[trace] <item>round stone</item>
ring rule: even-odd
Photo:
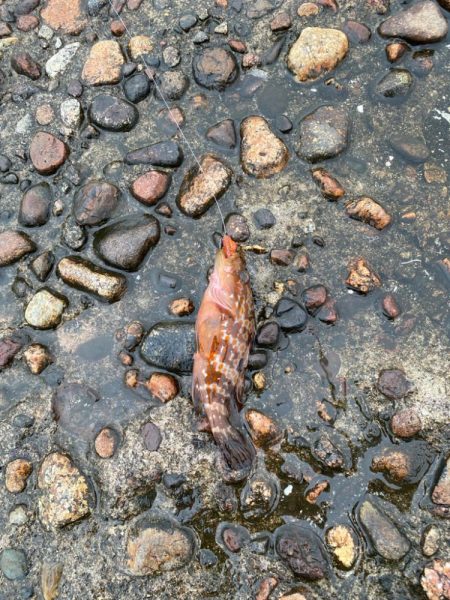
[[[235,81],[238,73],[237,63],[233,54],[224,48],[216,47],[204,49],[195,56],[193,60],[193,72],[195,80],[198,84],[206,88],[211,89],[223,90],[228,85]]]
[[[5,577],[10,580],[20,580],[25,578],[28,573],[29,569],[27,558],[25,552],[21,550],[10,548],[5,548],[0,555],[0,569]]]
[[[102,458],[111,458],[114,454],[116,450],[118,443],[118,436],[117,432],[110,428],[105,428],[100,431],[95,440],[95,449],[98,455]]]
[[[27,306],[25,310],[25,318],[28,324],[37,329],[48,329],[55,328],[60,322],[64,311],[68,304],[68,302],[66,298],[47,288],[43,288],[34,294]]]
[[[130,103],[126,101],[107,94],[101,94],[95,97],[89,109],[89,116],[93,124],[109,131],[130,131],[137,123],[139,114],[136,108]]]
[[[152,205],[154,204],[165,195],[170,185],[171,179],[170,174],[155,170],[151,170],[138,177],[133,183],[131,187],[131,192],[136,199],[146,205]]]
[[[31,142],[30,147],[30,157],[34,167],[39,174],[44,175],[49,175],[55,173],[58,169],[65,161],[69,154],[69,150],[66,144],[51,134],[46,132],[41,131],[36,133]]]

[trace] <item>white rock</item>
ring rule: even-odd
[[[33,119],[31,115],[32,114],[27,114],[19,120],[16,125],[15,129],[16,133],[23,134],[27,133],[32,129],[33,125]]]
[[[48,26],[44,24],[40,28],[38,32],[38,37],[45,40],[50,41],[54,34],[53,30]]]
[[[227,22],[224,22],[220,24],[214,29],[215,34],[216,33],[226,35],[228,34],[228,26]]]
[[[70,98],[61,103],[60,110],[61,118],[64,124],[68,127],[73,129],[77,129],[81,123],[82,117],[82,112],[80,102],[74,98]]]
[[[51,78],[55,78],[62,73],[63,73],[77,52],[80,46],[80,42],[75,42],[65,46],[58,52],[47,61],[45,68],[47,75]]]

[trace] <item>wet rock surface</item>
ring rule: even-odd
[[[77,222],[81,225],[98,225],[110,218],[119,204],[120,197],[120,190],[113,184],[106,182],[94,182],[81,187],[74,199],[73,206],[73,211]]]
[[[439,41],[445,36],[448,30],[448,25],[445,18],[436,4],[430,0],[422,0],[414,5],[405,9],[390,17],[380,25],[379,31],[382,36],[389,37],[399,37],[411,42],[420,43],[430,43]]]
[[[143,340],[141,348],[141,353],[142,357],[148,364],[175,372],[186,373],[190,373],[192,369],[195,345],[194,324],[184,322],[168,322],[158,323],[151,327]]]
[[[58,138],[51,134],[41,131],[32,138],[29,151],[31,160],[37,172],[42,175],[50,175],[56,172],[61,165],[65,162],[69,154],[69,150],[66,144]]]
[[[319,580],[326,576],[328,569],[328,561],[326,551],[320,538],[308,524],[304,523],[292,523],[278,528],[275,533],[275,545],[277,553],[290,569],[298,576],[311,581]]]
[[[271,130],[267,122],[262,117],[256,116],[250,116],[243,120],[241,124],[241,160],[242,166],[245,172],[258,178],[264,178],[269,177],[283,170],[286,165],[289,158],[289,153],[287,148],[283,141],[278,138]]]
[[[49,329],[54,328],[60,323],[64,310],[68,303],[67,299],[51,290],[52,289],[42,288],[32,297],[25,310],[25,319],[29,325],[38,329]]]
[[[367,499],[360,504],[358,515],[364,529],[378,554],[388,560],[400,560],[410,550],[410,544],[387,514],[380,510],[373,500]]]
[[[193,72],[196,82],[200,85],[208,89],[213,89],[222,90],[236,79],[238,72],[237,63],[233,54],[229,51],[223,48],[217,47],[211,47],[200,51],[193,59]]]
[[[122,297],[126,290],[126,280],[124,276],[102,268],[87,260],[75,256],[63,258],[57,265],[57,273],[62,280],[69,285],[81,290],[94,294],[100,299],[109,302],[113,302],[117,301]]]
[[[0,233],[0,268],[11,264],[19,260],[24,256],[36,250],[36,245],[27,234],[19,231],[4,231]]]
[[[348,117],[344,110],[331,106],[322,106],[317,109],[305,117],[302,121],[300,127],[300,137],[297,151],[300,157],[311,162],[316,162],[320,160],[332,158],[338,155],[347,147],[348,139],[349,122]]]
[[[111,131],[129,131],[136,125],[138,118],[138,111],[133,105],[123,100],[107,94],[102,94],[95,97],[89,109],[89,115],[92,122],[99,127]]]

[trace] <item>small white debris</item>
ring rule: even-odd
[[[364,113],[364,105],[358,105],[357,107],[357,111],[362,114]]]
[[[285,496],[289,496],[292,492],[293,490],[293,486],[289,484],[284,490],[283,493]]]
[[[228,35],[228,26],[227,22],[224,22],[215,27],[214,32],[218,34]]]

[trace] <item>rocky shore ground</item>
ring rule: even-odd
[[[0,600],[54,599],[119,600],[130,598],[217,600],[450,599],[450,429],[449,338],[450,307],[449,161],[450,133],[449,0],[314,0],[199,0],[195,5],[185,0],[0,0]],[[243,246],[255,300],[258,330],[250,358],[242,419],[258,451],[254,469],[245,482],[225,481],[212,437],[199,430],[190,395],[195,319],[222,230],[218,201],[229,234]]]

